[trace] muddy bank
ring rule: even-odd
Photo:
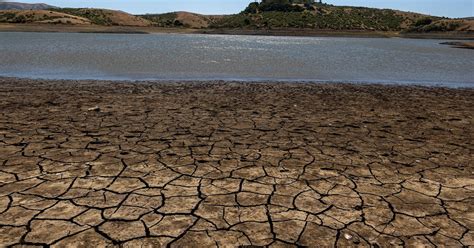
[[[443,246],[458,247],[474,245],[474,190],[473,143],[474,89],[461,89],[335,84],[239,83],[226,82],[174,83],[136,83],[85,81],[57,81],[2,78],[0,82],[0,242],[3,246],[18,244],[73,246],[81,245],[92,246],[122,245],[126,247],[147,246],[204,247],[217,246],[234,247],[251,245],[260,246],[360,246],[364,247],[411,246]]]
[[[343,37],[376,38],[390,38],[394,37],[424,39],[447,39],[470,40],[474,40],[474,33],[451,32],[441,33],[404,33],[394,32],[354,30],[324,30],[302,29],[210,29],[173,28],[149,27],[115,26],[83,25],[68,25],[34,24],[14,24],[0,23],[0,32],[54,32],[77,33],[113,33],[136,34],[170,33],[193,34],[209,34],[232,35],[252,35],[275,36],[289,36],[312,37]]]
[[[474,42],[443,42],[442,45],[447,45],[451,46],[455,48],[472,49],[474,49]]]

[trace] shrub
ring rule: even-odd
[[[254,14],[258,12],[259,8],[259,3],[255,2],[253,2],[249,4],[247,8],[243,11],[243,13]]]
[[[447,30],[450,31],[454,31],[460,27],[461,25],[461,23],[459,22],[452,22],[454,23],[449,23],[447,27]]]
[[[421,26],[431,25],[430,24],[434,21],[431,18],[427,17],[419,19],[415,22],[415,24],[414,25],[418,27]]]

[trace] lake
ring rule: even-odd
[[[60,79],[158,80],[242,80],[341,82],[390,83],[456,87],[474,87],[474,50],[457,49],[438,44],[443,40],[423,40],[392,38],[345,38],[287,37],[210,35],[156,34],[143,35],[133,34],[42,33],[7,33],[0,33],[0,76]]]

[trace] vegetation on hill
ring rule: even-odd
[[[77,16],[71,15],[50,10],[5,10],[0,12],[0,22],[15,23],[39,23],[62,24],[92,24],[88,19]]]
[[[153,23],[140,17],[136,16],[120,11],[101,9],[79,8],[61,8],[55,11],[57,11],[72,15],[81,17],[86,18],[91,21],[91,23],[98,25],[113,26],[149,26]]]
[[[313,9],[315,2],[314,0],[263,0],[261,3],[257,2],[253,2],[249,4],[247,8],[242,12],[244,13],[251,14],[255,14],[261,12],[275,11],[286,12],[301,12],[305,10],[309,10]]]
[[[455,19],[442,19],[429,17],[425,17],[418,20],[406,31],[413,32],[425,33],[432,32],[440,32],[461,31],[467,31],[469,32],[474,31],[474,21],[469,20]]]
[[[215,28],[264,28],[268,29],[277,28],[306,28],[321,29],[344,30],[380,30],[384,31],[395,30],[401,30],[401,25],[405,19],[392,10],[381,10],[366,8],[341,8],[329,6],[314,5],[312,10],[307,9],[299,12],[291,11],[265,11],[254,13],[243,13],[220,20],[210,25]]]
[[[43,23],[64,24],[91,25],[89,24],[108,26],[151,26],[152,22],[143,18],[119,11],[100,9],[68,8],[57,8],[59,9],[41,10],[6,10],[0,11],[0,22],[15,23]]]
[[[215,22],[216,19],[223,18],[223,16],[207,16],[193,13],[185,12],[171,12],[173,13],[159,14],[152,14],[142,15],[139,16],[152,22],[154,26],[161,27],[175,27],[196,28],[208,28],[210,23]]]
[[[450,19],[394,10],[359,7],[339,6],[317,3],[313,0],[264,0],[260,2],[252,2],[240,14],[215,16],[197,14],[186,12],[177,12],[162,14],[151,14],[134,16],[125,12],[101,9],[77,8],[61,8],[46,10],[0,10],[0,22],[21,23],[90,24],[109,26],[152,26],[168,28],[223,29],[269,30],[274,29],[347,30],[378,31],[396,31],[425,33],[430,32],[446,32],[451,31],[474,32],[474,19]]]
[[[380,9],[361,7],[338,6],[316,3],[312,0],[265,0],[260,3],[256,2],[250,3],[246,9],[239,14],[222,16],[207,16],[189,13],[184,18],[180,16],[181,12],[153,15],[140,16],[151,21],[155,26],[164,27],[174,27],[222,29],[285,29],[290,28],[294,29],[337,30],[395,31],[416,32],[472,31],[473,26],[468,20],[449,19],[387,9]]]
[[[397,11],[385,9],[384,10],[369,8],[343,7],[339,7],[321,4],[290,4],[290,6],[295,6],[302,9],[292,8],[286,8],[287,4],[277,4],[277,8],[272,4],[266,4],[251,3],[248,8],[241,13],[233,15],[221,16],[207,16],[195,15],[208,25],[200,26],[215,29],[273,29],[300,28],[330,30],[365,30],[398,31],[403,30],[416,21],[416,19],[407,17]],[[175,12],[161,15],[148,15],[140,16],[151,21],[157,26],[164,27],[189,27],[188,23],[178,18]],[[268,11],[265,9],[276,9],[280,9],[280,11]],[[424,15],[419,15],[420,19]]]
[[[63,8],[58,11],[69,14],[89,19],[93,24],[100,25],[114,25],[110,17],[106,14],[104,10],[100,9],[85,9],[67,8]]]
[[[149,14],[139,16],[141,17],[148,20],[153,22],[155,26],[162,27],[176,27],[183,26],[183,23],[178,20],[177,19],[177,15],[176,11],[171,13],[159,14]]]

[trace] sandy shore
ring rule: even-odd
[[[53,81],[0,78],[0,246],[16,244],[99,247],[122,244],[126,247],[170,245],[174,247],[235,247],[242,245],[285,247],[299,246],[320,247],[342,246],[383,247],[395,246],[424,247],[440,246],[457,247],[474,245],[474,185],[473,142],[474,90],[435,88],[337,84],[331,85],[211,82],[205,83],[130,83],[80,81]]]

